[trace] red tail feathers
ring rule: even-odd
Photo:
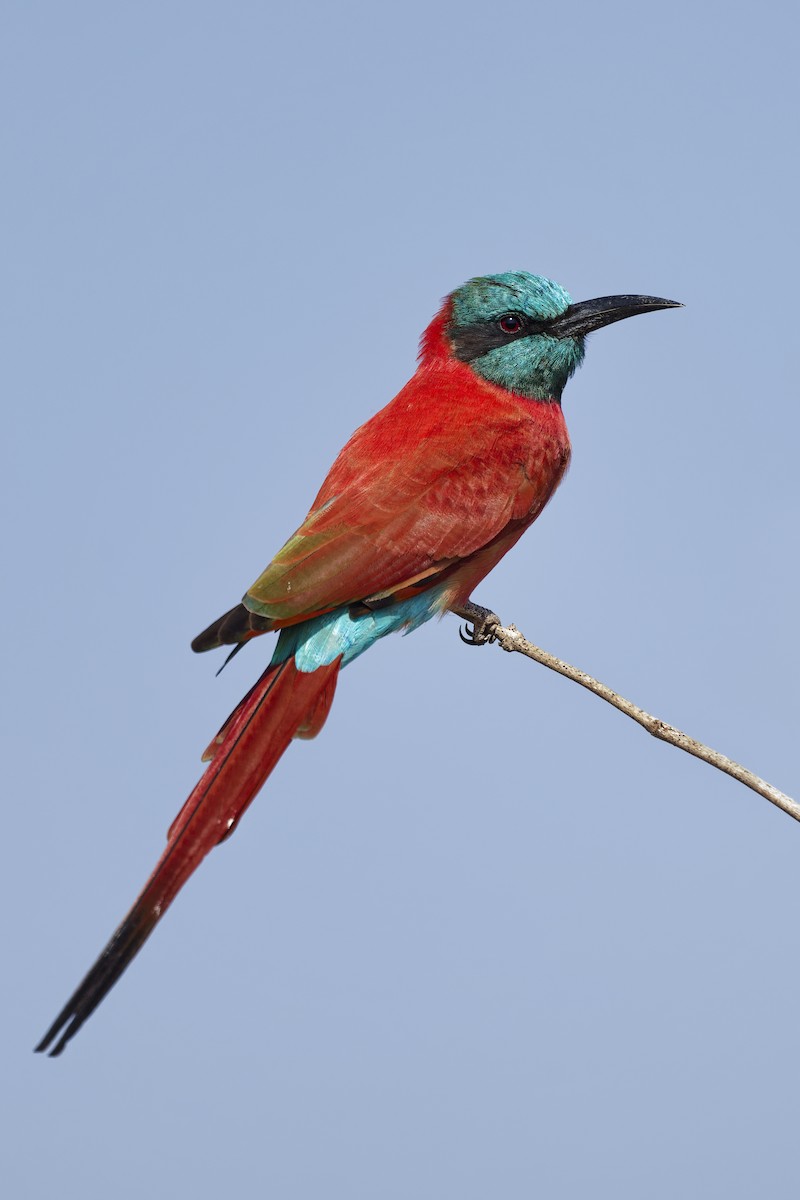
[[[170,828],[166,848],[136,902],[96,962],[38,1046],[36,1051],[44,1051],[61,1034],[50,1054],[59,1055],[123,973],[185,882],[212,848],[231,835],[239,819],[267,779],[294,736],[312,737],[322,728],[334,697],[340,659],[311,673],[298,672],[292,658],[276,666],[271,665],[231,715],[205,753],[212,760]]]

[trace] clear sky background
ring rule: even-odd
[[[634,290],[681,299],[687,308],[635,319],[596,334],[564,401],[574,446],[572,469],[550,508],[475,596],[537,641],[791,791],[798,789],[798,488],[797,19],[788,4],[493,4],[43,3],[6,1],[0,32],[2,135],[4,628],[1,1057],[3,1192],[16,1200],[265,1197],[287,1200],[440,1200],[798,1196],[797,1105],[800,1076],[800,831],[783,813],[707,767],[659,744],[581,689],[517,657],[462,647],[454,618],[382,644],[344,674],[330,721],[318,741],[293,746],[232,840],[206,860],[136,962],[60,1061],[30,1052],[137,894],[200,767],[199,753],[272,652],[265,638],[214,679],[220,658],[191,656],[189,638],[240,596],[303,516],[338,448],[412,373],[418,337],[445,293],[474,274],[522,268],[557,278],[578,299]]]

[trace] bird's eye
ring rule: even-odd
[[[508,334],[519,332],[522,327],[522,323],[519,317],[511,312],[502,316],[499,320],[499,325],[502,331]]]

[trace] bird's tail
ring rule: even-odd
[[[144,943],[176,895],[208,852],[230,834],[294,737],[312,737],[322,728],[333,700],[341,658],[310,672],[298,671],[293,656],[270,666],[233,712],[203,756],[210,764],[169,829],[167,846],[137,900],[98,959],[35,1050],[46,1051],[58,1055],[115,984]]]

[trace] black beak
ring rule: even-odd
[[[570,337],[575,338],[581,337],[595,330],[635,315],[669,308],[682,307],[681,303],[656,297],[639,295],[619,295],[603,297],[570,305],[561,316],[548,323],[547,332],[558,338]]]

